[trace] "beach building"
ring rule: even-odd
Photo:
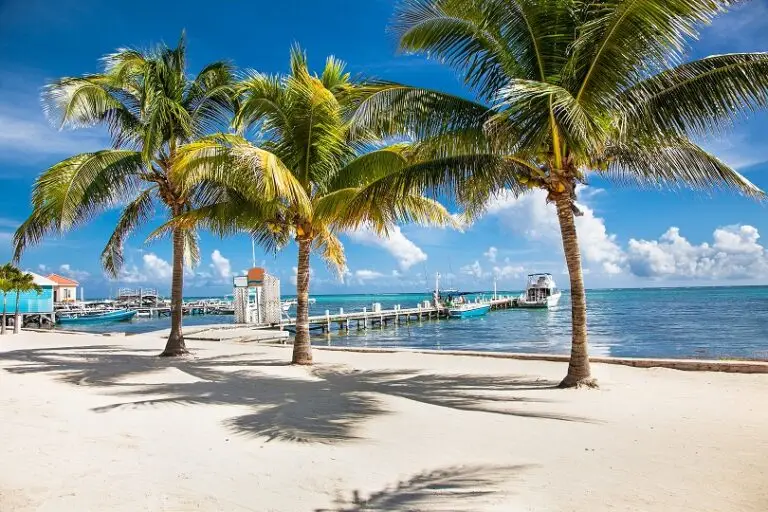
[[[274,325],[280,323],[282,310],[281,306],[280,283],[278,278],[269,274],[262,268],[251,268],[245,276],[234,276],[233,285],[235,323],[263,325]]]
[[[53,300],[55,303],[64,302],[75,302],[77,297],[77,288],[79,285],[78,281],[52,273],[47,276],[47,279],[55,283],[53,290]]]
[[[51,323],[55,323],[54,302],[54,289],[57,285],[56,282],[33,272],[27,271],[26,273],[32,275],[35,283],[43,289],[39,295],[36,291],[22,292],[19,298],[19,313],[21,317],[21,325],[24,325],[25,320],[30,317],[39,317],[41,324],[44,319],[49,319]],[[8,292],[6,299],[8,310],[8,322],[10,323],[15,309],[17,292]]]

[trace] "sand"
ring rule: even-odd
[[[229,342],[190,342],[196,356],[182,361],[153,358],[164,342],[158,335],[112,337],[66,334],[25,333],[0,339],[0,511],[355,511],[359,510],[498,511],[768,511],[768,375],[745,375],[594,365],[601,390],[554,390],[565,369],[563,363],[401,353],[369,354],[315,350],[316,366],[311,369],[286,366],[290,348]]]

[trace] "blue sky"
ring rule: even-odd
[[[239,66],[267,72],[286,71],[289,46],[296,41],[308,50],[311,65],[318,68],[331,53],[346,61],[353,72],[459,93],[467,94],[451,70],[420,58],[396,55],[395,41],[385,30],[393,9],[394,0],[304,0],[225,2],[215,10],[197,0],[157,2],[146,0],[99,2],[92,0],[5,0],[0,6],[0,262],[11,258],[11,233],[29,213],[30,186],[38,172],[73,153],[103,148],[107,139],[101,130],[57,131],[46,122],[39,105],[39,89],[49,79],[98,71],[98,58],[121,46],[146,47],[161,40],[173,44],[186,28],[191,73],[212,60],[229,59]],[[759,236],[768,232],[765,207],[733,195],[646,191],[621,188],[594,178],[580,194],[585,216],[578,220],[588,287],[658,286],[768,283],[768,255]],[[538,193],[517,199],[501,196],[491,205],[488,215],[463,232],[404,225],[384,241],[364,231],[344,236],[349,272],[342,281],[317,258],[313,259],[312,293],[402,292],[425,290],[427,276],[439,270],[450,284],[468,289],[489,288],[495,276],[501,288],[518,289],[526,272],[550,271],[564,287],[567,282],[554,212]],[[121,286],[156,286],[166,293],[170,282],[170,244],[164,240],[143,244],[152,226],[135,234],[126,247],[126,268],[118,281],[105,279],[99,267],[99,256],[117,216],[110,211],[87,226],[60,238],[48,240],[25,253],[21,266],[38,272],[53,271],[80,279],[89,297],[104,296]],[[768,0],[756,0],[716,20],[692,46],[692,57],[743,51],[768,51]],[[768,113],[756,113],[718,139],[704,141],[706,146],[762,188],[768,190]],[[244,236],[224,240],[201,234],[202,262],[187,278],[187,295],[228,294],[232,275],[251,266],[251,246]],[[257,262],[282,279],[289,293],[297,255],[293,246],[276,255],[257,250]]]

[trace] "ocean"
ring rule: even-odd
[[[590,353],[595,356],[640,357],[768,359],[768,287],[664,288],[591,290],[587,292]],[[335,331],[329,335],[313,332],[314,343],[336,346],[403,348],[568,354],[570,347],[570,300],[565,290],[559,306],[549,310],[514,309],[490,312],[484,317],[460,320],[454,319],[432,321],[358,331],[352,328],[348,334]],[[324,314],[326,309],[336,313],[341,307],[346,312],[369,310],[374,302],[380,302],[384,310],[399,304],[405,309],[431,297],[427,294],[383,294],[379,295],[317,295],[310,311],[312,315]],[[169,319],[136,319],[126,323],[59,326],[63,329],[140,333],[169,327]],[[183,321],[186,327],[233,322],[232,316],[186,316]],[[498,292],[515,296],[520,292]]]

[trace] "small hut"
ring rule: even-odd
[[[54,303],[69,303],[77,301],[77,288],[79,284],[77,281],[51,272],[46,278],[56,283],[53,289],[53,299]]]

